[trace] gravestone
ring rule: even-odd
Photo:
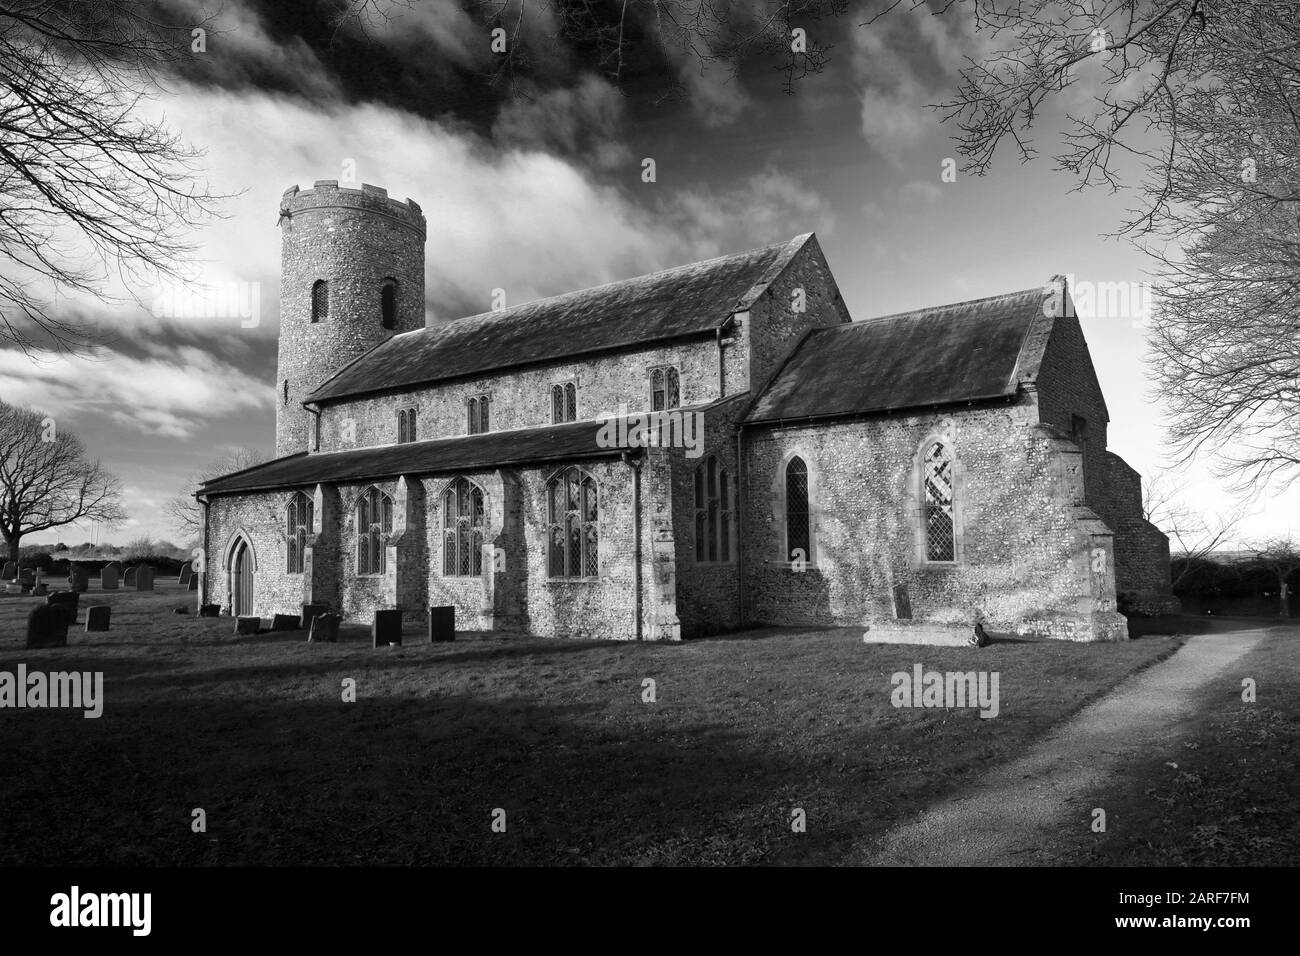
[[[177,614],[184,615],[189,613],[189,608],[184,606],[180,606],[173,609],[173,614]]]
[[[70,590],[78,593],[85,592],[88,588],[88,578],[86,570],[80,566],[74,566],[70,569],[68,581]]]
[[[88,606],[85,630],[89,632],[94,631],[108,631],[110,627],[110,605],[96,605]]]
[[[155,569],[150,566],[140,566],[136,581],[136,591],[150,591],[154,590]]]
[[[429,609],[429,636],[431,642],[447,642],[455,640],[455,606],[436,606]]]
[[[396,609],[375,610],[372,631],[373,647],[378,647],[392,645],[400,645],[402,641],[402,628],[401,611]]]
[[[240,615],[236,620],[236,628],[234,633],[237,635],[244,635],[257,634],[260,629],[260,617]]]
[[[46,603],[50,606],[60,606],[64,608],[68,616],[68,624],[75,623],[79,609],[79,593],[69,591],[57,591],[49,594]]]
[[[341,619],[339,615],[327,613],[322,613],[312,616],[308,642],[325,642],[332,643],[337,642],[338,630]]]
[[[313,618],[317,616],[328,612],[328,605],[324,603],[304,603],[302,606],[301,623],[301,627],[305,629],[309,629]]]
[[[201,604],[199,611],[199,617],[216,617],[220,616],[220,605],[216,604]]]
[[[135,588],[139,568],[135,565],[126,570],[123,583],[125,588]]]
[[[187,583],[186,589],[190,591],[197,591],[199,586],[199,578],[197,573],[192,573]]]
[[[119,573],[117,567],[111,564],[105,566],[101,571],[101,590],[114,590],[118,589],[119,583]]]
[[[28,617],[26,640],[26,649],[67,646],[67,631],[70,623],[67,610],[62,604],[47,604],[34,607]]]
[[[296,630],[300,629],[300,617],[296,615],[275,613],[273,617],[271,631],[279,631]]]
[[[14,579],[17,575],[17,564],[12,561],[6,561],[3,566],[3,569],[0,573],[0,578],[6,581]]]
[[[912,618],[912,613],[908,586],[904,584],[894,585],[892,590],[894,614],[896,619],[905,620]]]
[[[38,582],[33,587],[31,592],[33,596],[45,596],[49,593],[47,585],[43,582]]]
[[[178,577],[178,583],[184,586],[188,584],[188,579],[193,572],[191,562],[186,562],[181,566]]]

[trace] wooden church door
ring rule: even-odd
[[[232,599],[232,614],[236,616],[253,614],[253,578],[252,561],[247,542],[242,540],[237,547],[234,564],[234,585]]]

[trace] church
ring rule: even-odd
[[[412,626],[427,620],[430,607],[454,607],[458,629],[590,639],[676,640],[757,625],[862,627],[868,639],[929,641],[984,630],[1083,641],[1125,639],[1128,614],[1171,611],[1168,539],[1142,516],[1140,476],[1107,447],[1107,408],[1065,283],[853,322],[814,235],[425,327],[425,218],[416,202],[391,199],[383,188],[323,182],[284,193],[279,211],[282,248],[275,460],[205,482],[197,492],[203,515],[200,599],[233,615],[297,614],[304,603],[325,604],[346,621],[370,623],[376,610],[397,609]]]

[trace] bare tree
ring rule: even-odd
[[[129,289],[182,280],[179,269],[192,248],[187,232],[214,210],[218,198],[194,178],[197,154],[161,125],[140,119],[137,109],[155,79],[155,69],[189,52],[191,24],[166,25],[153,17],[154,5],[138,0],[97,0],[93,3],[52,0],[0,0],[0,247],[0,343],[12,343],[32,358],[51,351],[88,352],[106,340],[92,325],[51,304],[52,297],[73,292],[113,301],[109,283],[115,272]]]
[[[1207,511],[1191,507],[1185,500],[1185,487],[1175,482],[1169,471],[1143,481],[1143,511],[1145,519],[1157,526],[1170,538],[1172,556],[1184,558],[1180,567],[1176,568],[1171,584],[1177,586],[1197,565],[1230,542],[1247,514],[1247,507],[1240,506],[1224,511]]]
[[[886,0],[882,14],[898,9],[966,10],[995,49],[963,70],[956,95],[938,108],[959,130],[956,140],[969,172],[984,174],[1003,145],[1024,162],[1036,157],[1033,125],[1066,88],[1086,83],[1093,105],[1070,117],[1056,164],[1077,177],[1077,187],[1133,188],[1138,203],[1117,230],[1154,256],[1160,299],[1151,336],[1155,390],[1166,403],[1172,421],[1170,437],[1184,460],[1208,449],[1242,489],[1259,491],[1275,478],[1286,483],[1300,473],[1300,239],[1300,0],[968,0],[927,6],[922,0]]]
[[[1290,617],[1289,596],[1290,592],[1289,581],[1290,577],[1300,570],[1300,547],[1290,538],[1277,537],[1256,545],[1249,547],[1254,563],[1271,571],[1277,576],[1279,592],[1279,616],[1285,618]]]
[[[172,522],[172,526],[180,535],[183,541],[197,543],[202,533],[202,510],[194,495],[203,482],[255,466],[267,460],[265,455],[255,449],[241,447],[231,451],[228,455],[214,461],[190,477],[183,492],[177,494],[164,504],[163,509]]]
[[[0,532],[8,546],[9,560],[18,561],[21,538],[28,534],[92,519],[113,526],[126,517],[120,503],[121,481],[88,456],[79,438],[57,427],[55,421],[30,408],[14,406],[0,401]]]

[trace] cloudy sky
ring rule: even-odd
[[[787,84],[780,60],[757,51],[736,74],[719,64],[706,64],[628,24],[624,66],[616,84],[591,54],[559,43],[547,7],[528,6],[514,78],[488,79],[502,65],[485,24],[451,0],[417,0],[340,25],[333,18],[340,1],[158,0],[168,17],[205,24],[205,50],[181,56],[143,111],[204,151],[203,174],[213,191],[231,196],[198,237],[197,287],[234,283],[259,306],[255,321],[167,314],[150,289],[131,289],[145,304],[66,302],[113,334],[112,343],[94,360],[52,360],[37,366],[16,351],[0,349],[0,398],[38,407],[78,434],[125,482],[129,523],[101,540],[177,536],[159,509],[197,471],[238,445],[273,451],[279,250],[277,202],[286,187],[349,176],[416,200],[427,215],[427,321],[435,323],[486,310],[496,286],[517,302],[816,232],[855,318],[1038,286],[1059,272],[1079,282],[1144,283],[1148,262],[1129,244],[1109,238],[1134,199],[1093,190],[1074,193],[1075,179],[1051,167],[1061,117],[1048,113],[1038,127],[1042,159],[1023,166],[1008,151],[986,177],[941,178],[953,132],[928,105],[950,97],[964,56],[980,49],[967,13],[901,12],[867,27],[869,3],[806,25],[810,39],[829,51],[824,70]],[[1159,406],[1148,387],[1141,316],[1081,315],[1110,411],[1110,446],[1148,478],[1167,464]],[[1299,529],[1299,490],[1257,500],[1245,536]],[[1204,459],[1182,473],[1189,501],[1219,508],[1227,496]],[[78,543],[91,533],[80,528],[27,539]],[[655,159],[656,182],[641,181],[645,158]],[[1087,87],[1067,94],[1063,109],[1083,103]]]

